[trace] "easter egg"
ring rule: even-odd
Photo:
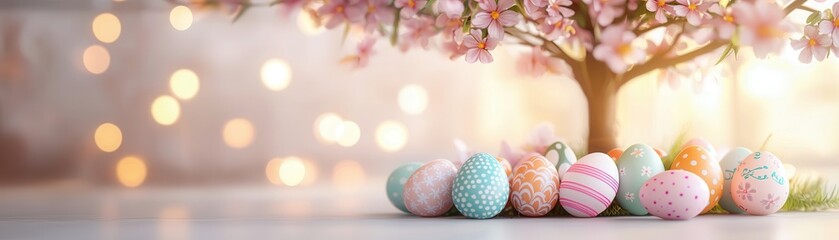
[[[654,148],[654,149],[658,155],[659,157],[663,159],[663,158],[667,157],[668,153],[663,150],[658,148]]]
[[[709,190],[709,199],[708,204],[701,213],[705,213],[711,210],[719,201],[721,197],[724,183],[722,171],[719,164],[703,147],[692,145],[681,150],[675,157],[670,169],[673,170],[684,170],[695,174],[705,181]]]
[[[617,167],[614,162],[608,155],[601,153],[591,153],[579,159],[577,163],[571,166],[560,183],[559,194],[560,198],[559,201],[564,210],[575,217],[595,217],[606,209],[612,202],[615,197],[619,184]]]
[[[709,188],[702,178],[693,173],[682,170],[668,170],[655,175],[644,183],[640,190],[639,200],[644,207],[650,214],[664,219],[675,220],[682,220],[692,218],[700,214],[708,203]]]
[[[478,153],[471,156],[463,165],[457,173],[451,192],[454,204],[460,213],[469,218],[485,219],[494,217],[501,212],[507,203],[510,192],[510,186],[505,171],[493,156],[485,153]]]
[[[626,149],[617,162],[617,166],[620,178],[620,182],[616,198],[619,205],[625,210],[634,215],[645,215],[648,213],[638,199],[640,189],[643,184],[654,175],[664,171],[664,166],[659,156],[652,147],[642,144],[635,144]]]
[[[409,163],[401,166],[395,169],[389,176],[386,185],[386,191],[389,201],[397,208],[406,213],[410,213],[405,206],[403,198],[403,192],[404,186],[407,182],[409,178],[422,164],[420,163]]]
[[[789,194],[789,185],[785,175],[785,170],[783,164],[773,153],[761,151],[748,155],[741,163],[738,167],[731,181],[731,193],[735,203],[745,212],[752,215],[767,215],[777,212],[785,203]]]
[[[512,178],[512,168],[510,162],[506,159],[502,157],[497,157],[496,155],[496,159],[502,167],[503,168],[508,179],[508,180]]]
[[[621,156],[623,154],[623,150],[619,148],[615,148],[611,150],[606,154],[609,156],[614,160],[612,161],[617,161]]]
[[[568,145],[558,141],[548,147],[543,155],[551,162],[555,164],[558,175],[560,179],[561,179],[568,169],[572,165],[577,162],[577,158],[572,149]]]
[[[702,138],[693,138],[682,145],[680,149],[684,149],[690,146],[699,146],[706,150],[710,157],[715,160],[718,161],[716,150],[713,145],[709,143],[709,142]]]
[[[426,217],[441,216],[451,209],[452,205],[452,183],[457,173],[457,169],[453,163],[444,159],[437,159],[423,165],[413,173],[405,184],[403,191],[403,197],[407,210],[413,214]]]
[[[739,147],[728,152],[720,161],[720,166],[723,171],[724,176],[723,193],[719,203],[722,208],[731,213],[737,213],[741,214],[746,213],[741,209],[740,209],[734,201],[731,194],[731,181],[739,165],[746,157],[753,152],[747,148]]]
[[[511,187],[511,201],[516,210],[523,215],[533,217],[544,216],[552,210],[558,201],[558,193],[559,179],[555,166],[542,156],[535,156],[523,162],[515,169],[513,177],[510,183]]]

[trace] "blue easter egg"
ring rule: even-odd
[[[453,203],[460,213],[469,218],[485,219],[494,217],[503,210],[508,201],[510,190],[510,186],[504,169],[498,161],[491,155],[484,153],[478,153],[471,156],[462,166],[456,176],[452,190]]]

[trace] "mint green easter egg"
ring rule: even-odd
[[[641,203],[639,199],[639,193],[642,186],[645,182],[653,176],[664,171],[664,166],[657,152],[650,146],[643,144],[634,144],[626,149],[618,160],[617,165],[620,180],[619,187],[616,198],[620,206],[631,214],[636,215],[646,215],[648,212]]]
[[[458,211],[468,218],[485,219],[494,217],[502,211],[507,203],[510,192],[510,186],[504,169],[498,161],[491,155],[484,153],[478,153],[471,156],[462,166],[458,172],[453,185],[452,192],[453,202]]]
[[[386,185],[386,190],[389,201],[397,208],[406,213],[410,213],[407,209],[403,200],[403,190],[404,186],[408,179],[422,164],[414,162],[416,163],[411,163],[405,164],[395,169],[389,176]]]

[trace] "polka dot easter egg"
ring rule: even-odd
[[[664,171],[664,166],[659,156],[653,148],[647,145],[641,144],[636,144],[629,147],[619,159],[617,163],[620,181],[617,197],[618,204],[625,210],[634,215],[645,215],[648,213],[644,208],[638,199],[640,189],[643,184],[654,175]]]
[[[465,216],[469,218],[485,219],[494,217],[501,212],[507,203],[510,192],[510,186],[504,170],[494,157],[485,153],[477,153],[472,156],[466,161],[458,172],[451,193],[455,207]]]
[[[731,181],[739,165],[746,157],[752,153],[752,151],[741,146],[730,151],[721,159],[720,164],[724,176],[723,193],[719,203],[722,208],[731,213],[736,213],[741,214],[746,213],[738,207],[731,195]]]
[[[719,201],[721,197],[724,183],[722,171],[718,162],[703,148],[699,146],[693,145],[681,150],[676,156],[670,168],[672,170],[684,170],[695,174],[705,181],[709,189],[709,199],[708,204],[701,213],[705,213],[711,210]]]
[[[452,183],[457,173],[457,169],[453,163],[444,159],[437,159],[423,165],[413,173],[405,184],[403,191],[403,197],[405,205],[408,211],[413,214],[426,217],[441,216],[451,209],[452,205]]]
[[[653,215],[664,219],[675,220],[683,220],[692,218],[700,214],[708,203],[709,190],[703,179],[693,173],[682,170],[668,170],[655,175],[644,183],[640,190],[640,196],[639,200],[646,210]]]
[[[567,172],[568,168],[576,162],[577,158],[572,149],[566,144],[558,141],[554,143],[548,147],[543,155],[545,156],[547,160],[555,164],[558,175],[560,179]]]
[[[544,216],[552,210],[558,201],[558,194],[559,178],[555,166],[542,156],[535,156],[523,162],[515,169],[513,177],[511,181],[511,201],[518,212],[525,216],[535,217]]]
[[[386,185],[386,190],[389,201],[397,208],[406,213],[410,213],[405,206],[403,198],[403,192],[404,186],[408,180],[408,178],[423,164],[419,163],[409,163],[401,166],[395,169],[389,176]]]
[[[560,204],[566,212],[576,217],[595,217],[606,209],[612,202],[615,197],[619,185],[617,168],[614,162],[608,155],[601,153],[591,153],[579,159],[577,163],[571,166],[565,176],[561,181],[559,190]]]
[[[702,138],[693,138],[683,144],[680,149],[684,150],[686,148],[690,146],[698,146],[703,148],[707,152],[710,157],[716,161],[718,161],[717,154],[716,150],[713,145],[709,142]]]
[[[789,194],[789,186],[786,176],[784,167],[780,160],[773,153],[765,152],[756,152],[747,156],[738,167],[731,181],[731,192],[734,202],[745,212],[752,215],[768,215],[777,212],[785,203]]]

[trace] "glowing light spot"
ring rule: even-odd
[[[281,180],[285,185],[290,186],[295,186],[299,184],[303,181],[306,174],[305,166],[302,160],[296,157],[291,156],[285,159],[280,166],[279,171],[279,176]]]
[[[745,91],[751,95],[757,97],[776,97],[787,89],[786,79],[790,79],[786,74],[785,68],[782,64],[768,60],[761,60],[755,59],[745,66],[740,74],[740,82]]]
[[[360,130],[359,126],[355,123],[351,121],[345,121],[337,128],[336,135],[337,136],[336,140],[339,145],[346,147],[350,147],[356,144],[360,138]]]
[[[180,114],[180,106],[176,99],[168,95],[164,95],[159,97],[154,100],[151,106],[151,110],[152,116],[157,123],[163,125],[171,125],[175,123],[178,119]]]
[[[269,89],[275,91],[280,91],[284,89],[289,85],[292,75],[292,71],[288,64],[282,60],[276,59],[270,59],[264,63],[261,70],[261,76],[263,84]]]
[[[303,160],[303,163],[306,170],[306,173],[301,183],[302,186],[308,186],[312,184],[317,180],[318,174],[318,168],[316,164],[312,161],[310,160]]]
[[[347,190],[356,189],[360,187],[364,183],[365,179],[365,175],[364,170],[358,162],[350,160],[343,160],[336,164],[334,168],[333,175],[333,184],[337,186],[338,188]]]
[[[393,121],[385,121],[378,126],[376,132],[376,140],[379,147],[385,151],[390,152],[394,152],[399,150],[403,148],[407,141],[407,135],[408,135],[406,127],[401,123]]]
[[[92,29],[95,37],[100,41],[107,43],[112,43],[116,41],[119,37],[121,32],[121,24],[119,19],[114,15],[110,13],[103,13],[94,18],[92,25]]]
[[[319,116],[315,121],[314,129],[316,137],[322,142],[327,143],[332,143],[337,141],[338,134],[338,130],[343,123],[343,119],[335,113],[324,113]]]
[[[400,107],[405,113],[413,115],[419,114],[423,112],[426,108],[428,103],[428,98],[427,91],[421,86],[413,84],[404,87],[399,91],[398,98],[398,102]]]
[[[94,139],[95,143],[99,149],[105,152],[113,152],[118,149],[121,145],[122,141],[122,134],[120,128],[114,124],[110,123],[103,123],[96,129],[94,135]]]
[[[180,69],[173,73],[170,79],[170,88],[173,93],[176,97],[184,100],[188,100],[193,98],[197,93],[200,87],[199,79],[197,75],[192,71],[188,69]]]
[[[123,186],[131,188],[137,187],[141,185],[145,180],[147,173],[147,168],[145,163],[142,159],[133,156],[129,156],[124,158],[119,161],[116,168],[116,172],[118,180]]]
[[[254,128],[250,121],[242,118],[238,118],[228,121],[225,125],[223,131],[223,136],[225,143],[229,146],[233,148],[243,148],[248,146],[252,143],[254,136]]]
[[[189,29],[193,22],[193,16],[192,12],[188,7],[184,6],[175,6],[170,12],[169,19],[171,24],[173,28],[179,31],[183,31]]]
[[[104,72],[109,68],[110,62],[110,55],[107,49],[99,45],[93,45],[84,50],[83,56],[83,64],[86,70],[94,74],[100,74]]]
[[[324,28],[317,23],[314,16],[309,13],[304,11],[300,11],[297,17],[297,25],[301,32],[307,35],[312,36],[317,35],[324,31]]]

